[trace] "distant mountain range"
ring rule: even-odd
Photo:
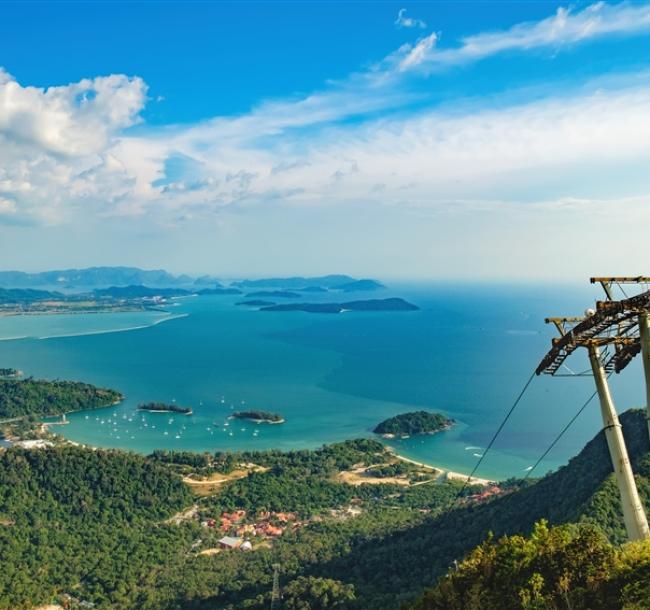
[[[187,275],[175,276],[163,270],[144,270],[133,267],[93,267],[84,269],[53,270],[35,273],[29,273],[18,271],[0,271],[0,286],[15,288],[42,286],[52,287],[57,286],[62,288],[126,286],[135,285],[164,286],[181,286],[193,285],[196,281],[198,285],[217,284],[217,280],[212,278],[208,281],[206,276],[196,279]]]
[[[298,276],[282,278],[268,278],[252,280],[245,280],[234,282],[234,285],[245,289],[262,288],[274,288],[300,290],[310,287],[332,288],[341,285],[356,281],[355,279],[347,275],[327,275],[316,277],[304,277]]]
[[[179,288],[153,288],[141,285],[131,285],[129,286],[114,286],[104,289],[97,289],[92,293],[98,298],[136,299],[143,298],[188,296],[192,293],[187,290]]]
[[[345,292],[364,291],[373,291],[385,288],[385,286],[379,282],[371,279],[363,279],[359,280],[356,280],[332,287],[334,290],[341,290]]]
[[[11,303],[28,303],[36,301],[52,299],[59,299],[64,296],[60,293],[42,290],[28,289],[8,289],[0,287],[0,304]]]
[[[325,292],[328,290],[339,290],[347,292],[360,291],[372,291],[384,288],[386,287],[376,280],[368,279],[362,279],[358,280],[346,275],[328,275],[316,277],[305,277],[271,278],[252,280],[245,280],[233,283],[240,288],[250,289],[265,288],[272,288],[287,289],[306,292]]]
[[[378,290],[385,286],[373,279],[358,279],[342,274],[337,274],[314,277],[302,277],[272,278],[235,281],[227,288],[216,277],[209,275],[194,277],[186,274],[174,275],[164,270],[145,270],[135,267],[110,267],[106,266],[80,269],[71,269],[55,270],[32,273],[20,271],[0,271],[0,287],[16,289],[23,288],[46,288],[52,290],[82,290],[105,289],[114,287],[147,286],[155,288],[181,288],[191,291],[202,289],[213,290],[215,295],[220,290],[247,290],[264,288],[310,292],[326,292],[330,290],[340,290],[345,292]]]

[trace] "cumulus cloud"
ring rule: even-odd
[[[68,85],[52,87],[46,89],[22,85],[7,72],[0,68],[0,197],[5,211],[47,221],[56,221],[62,207],[92,198],[110,202],[128,193],[129,169],[109,152],[117,143],[117,135],[139,121],[139,113],[146,102],[146,86],[142,79],[116,75],[86,79]]]
[[[87,155],[103,149],[112,134],[135,123],[146,99],[146,88],[142,79],[116,75],[83,80],[73,84],[45,89],[22,86],[0,67],[0,137],[28,146],[34,146],[45,152],[73,156]]]
[[[399,10],[398,15],[394,23],[399,28],[418,28],[423,29],[427,27],[427,24],[423,20],[409,17],[406,16],[407,9],[403,8]]]

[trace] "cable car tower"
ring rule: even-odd
[[[650,431],[650,289],[636,296],[626,298],[618,301],[614,300],[612,289],[615,284],[622,289],[621,284],[650,284],[650,277],[596,277],[590,279],[591,283],[601,283],[607,299],[596,303],[596,310],[588,309],[583,317],[565,317],[547,318],[546,322],[555,324],[560,336],[552,340],[552,347],[536,369],[536,374],[556,375],[570,355],[581,346],[587,349],[599,399],[605,434],[621,497],[624,520],[629,540],[650,539],[650,531],[644,509],[639,497],[621,427],[608,384],[608,376],[622,371],[639,352],[643,352],[643,357],[646,381],[646,406]]]

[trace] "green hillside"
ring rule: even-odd
[[[162,520],[191,503],[190,493],[180,480],[162,467],[140,456],[116,451],[96,451],[69,446],[38,450],[13,449],[0,452],[0,553],[3,567],[0,571],[0,609],[22,610],[48,602],[60,592],[75,593],[103,607],[128,607],[136,599],[147,600],[146,584],[155,565],[163,565],[171,553],[175,555],[187,534],[181,530],[163,525]]]
[[[146,610],[268,609],[274,562],[280,564],[285,608],[343,608],[347,610],[394,610],[417,599],[427,587],[433,587],[456,560],[461,560],[493,532],[497,538],[505,534],[528,534],[542,517],[553,524],[577,522],[599,529],[595,537],[607,535],[615,544],[623,540],[618,494],[611,477],[606,442],[600,433],[566,467],[536,482],[485,503],[453,506],[459,483],[429,484],[410,487],[383,484],[355,487],[339,481],[338,474],[360,464],[377,464],[389,459],[377,441],[352,441],[312,451],[201,455],[199,460],[187,460],[185,454],[158,455],[149,458],[118,451],[99,451],[70,447],[35,450],[9,449],[0,452],[0,551],[4,564],[0,576],[0,610],[22,610],[70,595],[99,609]],[[201,526],[199,521],[242,507],[252,515],[261,510],[294,511],[306,524],[247,554],[237,551],[203,555],[199,551],[216,546],[221,533]],[[643,412],[627,412],[621,418],[643,497],[650,501],[650,455]],[[258,471],[229,481],[208,495],[193,496],[178,474],[203,476],[236,474],[239,463],[257,463]],[[644,561],[616,555],[614,561],[628,564],[629,585],[635,583],[634,570]],[[536,566],[523,563],[514,582],[528,581]],[[345,512],[351,504],[361,512],[352,518]],[[174,523],[167,522],[173,514],[184,516]],[[559,536],[568,540],[577,533]]]
[[[378,544],[374,541],[356,546],[349,554],[315,570],[318,575],[324,574],[354,584],[358,596],[372,602],[361,607],[390,609],[411,598],[415,592],[435,583],[453,563],[482,542],[491,531],[497,538],[506,534],[529,533],[538,520],[546,519],[552,524],[576,522],[597,524],[614,544],[625,541],[618,491],[614,482],[604,435],[601,431],[568,465],[525,488],[487,503],[454,509],[414,527],[389,535]],[[650,446],[644,412],[628,411],[620,417],[642,499],[650,507]]]
[[[433,588],[427,592],[407,610],[505,610],[563,608],[598,610],[646,610],[650,605],[650,540],[617,547],[608,542],[600,530],[593,526],[568,524],[549,528],[545,522],[539,522],[529,537],[517,535],[503,537],[497,541],[488,540],[474,550]]]

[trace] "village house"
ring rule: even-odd
[[[218,541],[218,543],[222,549],[236,549],[241,546],[243,541],[241,537],[235,537],[225,536]]]

